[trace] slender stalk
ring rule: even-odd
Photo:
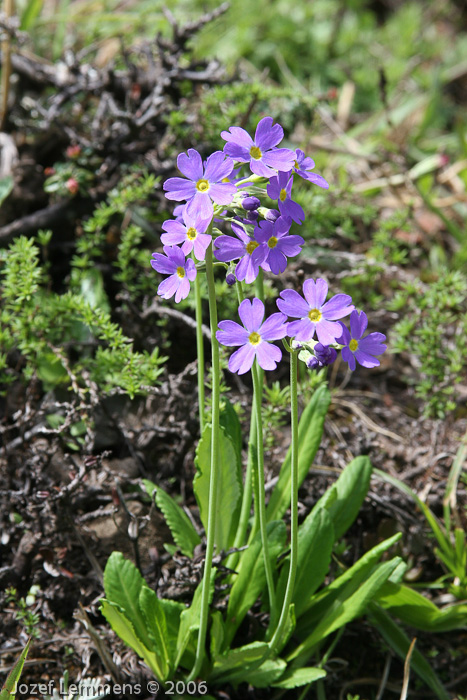
[[[194,665],[188,680],[193,680],[199,674],[205,655],[205,646],[208,623],[210,586],[218,501],[219,443],[220,381],[219,346],[216,336],[217,324],[217,312],[213,265],[212,248],[212,242],[206,252],[206,273],[208,293],[211,335],[212,361],[212,388],[211,463],[208,510],[207,541],[205,563],[203,576],[201,602],[200,623],[195,661]],[[212,222],[208,232],[212,231]]]
[[[205,423],[205,389],[204,366],[204,345],[202,329],[202,301],[201,296],[199,271],[194,282],[195,296],[196,326],[196,336],[197,354],[198,366],[197,371],[198,391],[200,434],[202,435]]]
[[[275,597],[274,584],[267,537],[264,480],[263,430],[261,412],[262,387],[256,359],[252,368],[254,392],[254,402],[256,418],[257,436],[257,452],[258,456],[256,468],[257,488],[257,511],[259,518],[263,555],[270,606],[270,614],[273,615],[275,610]]]
[[[292,601],[296,575],[298,555],[298,424],[297,373],[298,356],[296,351],[290,351],[290,380],[291,402],[291,551],[289,572],[281,614],[275,631],[269,644],[269,648],[272,654],[279,643],[288,619],[289,607]]]

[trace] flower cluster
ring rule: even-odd
[[[305,241],[302,236],[289,233],[293,223],[301,225],[306,217],[303,209],[292,197],[292,188],[295,175],[326,190],[328,184],[322,176],[314,172],[314,161],[300,150],[278,147],[284,136],[282,127],[267,116],[258,123],[254,138],[242,128],[233,126],[220,134],[226,142],[223,151],[216,151],[203,162],[201,155],[193,148],[178,156],[177,167],[184,177],[169,178],[163,185],[166,198],[182,203],[175,208],[174,219],[163,222],[163,253],[153,253],[152,268],[168,277],[158,286],[158,294],[166,299],[174,296],[177,303],[186,297],[199,268],[212,248],[213,257],[227,268],[226,280],[229,285],[254,282],[261,269],[276,275],[284,273],[289,259],[298,256]],[[293,289],[284,289],[277,301],[278,312],[264,320],[265,308],[261,299],[243,300],[238,310],[243,326],[231,320],[220,322],[217,338],[220,343],[238,348],[229,359],[229,370],[242,374],[250,369],[255,359],[263,369],[274,369],[281,358],[281,350],[271,342],[289,337],[292,347],[301,349],[299,356],[311,368],[319,368],[335,362],[339,348],[343,359],[353,371],[358,363],[366,368],[380,365],[376,357],[386,351],[385,336],[378,332],[364,336],[367,325],[366,313],[357,311],[348,295],[338,294],[327,300],[328,286],[324,279],[306,279],[303,286],[303,296]],[[276,202],[274,209],[261,206],[261,194]],[[231,226],[228,232],[213,229],[213,222]],[[350,315],[350,329],[341,321]],[[241,172],[248,167],[251,173]]]

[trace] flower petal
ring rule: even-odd
[[[255,134],[255,144],[259,147],[262,152],[267,151],[276,146],[282,140],[284,135],[283,128],[278,124],[273,125],[273,118],[268,116],[261,119],[257,126]]]
[[[234,352],[229,359],[228,367],[231,372],[238,372],[238,374],[243,374],[250,370],[253,364],[255,357],[255,347],[249,343],[247,343]]]
[[[291,150],[283,148],[278,149],[274,149],[263,154],[262,160],[264,164],[273,168],[279,171],[290,171],[293,169],[295,160],[295,155]]]
[[[233,126],[227,131],[221,131],[221,137],[229,143],[233,143],[237,144],[245,149],[249,151],[254,144],[253,140],[246,130],[240,127]]]
[[[271,341],[281,339],[287,336],[287,317],[281,313],[274,313],[266,319],[259,329],[259,333],[264,341]]]
[[[191,199],[196,193],[196,186],[192,181],[177,177],[166,179],[163,185],[163,189],[165,192],[165,197],[170,200],[174,200],[178,201]]]
[[[350,325],[351,333],[353,338],[359,340],[364,333],[367,327],[368,323],[368,319],[366,315],[363,311],[359,313],[356,309],[350,315]]]
[[[381,354],[385,352],[388,346],[383,342],[386,340],[386,336],[384,334],[377,332],[373,332],[368,335],[364,338],[359,341],[359,349],[368,354],[373,355],[377,355]]]
[[[216,333],[216,338],[222,345],[229,346],[237,346],[246,344],[248,341],[249,334],[247,330],[239,324],[231,320],[226,320],[219,323],[219,329]]]
[[[201,155],[194,149],[188,149],[187,154],[183,153],[180,153],[177,159],[177,166],[180,171],[184,175],[190,180],[197,181],[203,177],[203,165]]]
[[[351,303],[352,299],[349,295],[343,294],[337,294],[322,306],[321,310],[324,317],[328,320],[334,320],[342,318],[352,312],[354,312],[354,307]]]
[[[316,331],[319,342],[323,345],[330,345],[335,342],[337,337],[341,336],[341,328],[339,323],[323,319],[316,324]]]
[[[292,318],[297,318],[307,317],[310,307],[299,293],[294,290],[287,289],[282,291],[279,298],[276,303],[280,311]]]
[[[184,277],[181,281],[175,295],[175,302],[178,303],[187,297],[190,291],[190,283],[188,277]]]
[[[204,219],[212,219],[213,215],[213,206],[208,192],[202,192],[196,191],[196,193],[186,206],[186,212],[191,216],[196,216],[197,214]]]
[[[216,183],[210,185],[209,194],[214,202],[220,205],[226,205],[230,204],[233,198],[237,191],[237,189],[235,185],[228,183]]]
[[[343,360],[344,361],[348,363],[349,367],[352,371],[354,371],[356,367],[356,362],[354,354],[352,353],[348,347],[344,347],[341,352],[341,356]]]
[[[287,330],[287,334],[291,337],[295,337],[296,340],[302,342],[307,342],[311,340],[314,336],[316,324],[312,322],[307,318],[306,318],[288,323]]]
[[[311,308],[321,309],[326,297],[328,290],[328,286],[325,280],[320,278],[315,281],[311,278],[306,280],[303,285],[303,289],[304,295]]]
[[[230,158],[226,158],[226,154],[222,151],[216,151],[208,157],[205,164],[204,177],[206,179],[211,183],[216,183],[229,176],[233,170],[234,162]]]
[[[151,265],[153,269],[162,274],[173,274],[176,270],[177,264],[166,256],[160,253],[153,253],[153,259],[151,259]]]
[[[243,324],[249,333],[253,332],[257,332],[261,325],[264,317],[265,310],[263,302],[257,298],[253,298],[253,300],[246,299],[242,301],[238,309],[239,316]]]
[[[261,342],[256,347],[256,357],[260,366],[263,370],[272,370],[276,369],[278,363],[282,357],[281,349],[276,346],[266,342]]]
[[[179,280],[178,275],[174,274],[161,282],[158,287],[157,294],[166,299],[170,299],[176,292],[178,288],[179,284]]]
[[[229,262],[238,258],[241,258],[245,253],[245,244],[231,236],[223,235],[214,240],[214,257],[221,262]]]

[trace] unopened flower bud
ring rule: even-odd
[[[316,357],[320,364],[324,366],[332,364],[336,360],[337,354],[336,349],[330,346],[325,346],[320,343],[317,343],[314,348],[314,352]]]
[[[71,145],[67,147],[66,152],[66,156],[71,159],[76,159],[81,153],[81,147],[78,145]]]
[[[79,185],[78,181],[74,178],[73,177],[68,179],[65,186],[70,193],[70,194],[75,195],[79,190]]]
[[[266,210],[264,217],[267,221],[274,222],[280,217],[280,213],[278,210],[272,209],[268,209],[270,210]]]
[[[247,219],[248,221],[252,221],[254,222],[258,220],[259,216],[259,215],[258,211],[248,211],[247,215]]]
[[[233,286],[236,282],[236,278],[234,274],[230,272],[226,275],[225,281],[226,279],[226,283],[230,286]]]
[[[245,210],[250,211],[254,211],[258,209],[258,208],[261,204],[260,200],[257,197],[253,196],[247,196],[242,199],[241,205]]]

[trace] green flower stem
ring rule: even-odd
[[[292,601],[296,575],[298,555],[298,423],[297,372],[298,356],[297,351],[290,351],[290,381],[291,403],[291,525],[290,566],[284,599],[280,617],[275,631],[269,644],[270,653],[274,653],[279,643],[288,619],[290,605]]]
[[[194,680],[199,674],[205,655],[205,644],[208,624],[210,585],[218,500],[217,496],[219,467],[219,443],[220,381],[219,346],[216,336],[218,326],[212,252],[212,241],[206,253],[206,273],[208,293],[211,335],[212,361],[212,412],[211,435],[211,459],[206,553],[202,587],[200,622],[195,662],[188,680]],[[211,224],[208,233],[213,229]]]
[[[267,537],[266,524],[265,494],[264,483],[264,463],[263,440],[263,431],[261,411],[262,389],[258,364],[256,358],[252,368],[252,372],[254,391],[254,402],[256,418],[257,436],[256,493],[256,509],[258,514],[262,545],[263,557],[270,604],[270,614],[273,615],[275,610],[275,597],[274,584]]]
[[[199,417],[200,429],[200,436],[203,432],[205,423],[205,389],[204,366],[204,345],[202,329],[202,304],[199,271],[194,281],[195,297],[196,327],[196,336],[198,369],[197,373],[198,387]]]

